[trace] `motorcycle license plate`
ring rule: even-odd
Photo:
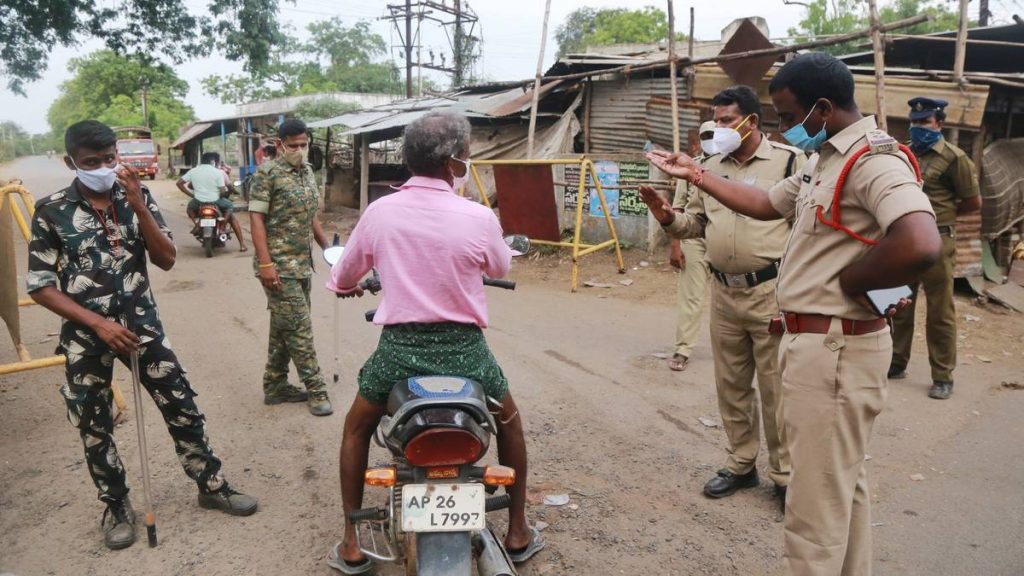
[[[211,227],[216,226],[216,219],[212,218],[207,219],[205,218],[200,220],[200,226],[203,227]]]
[[[427,532],[476,531],[485,529],[485,504],[486,496],[484,486],[480,484],[414,484],[402,486],[402,529],[406,532]]]

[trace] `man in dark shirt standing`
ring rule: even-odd
[[[92,120],[73,124],[65,133],[65,163],[77,176],[69,187],[37,202],[33,220],[26,288],[35,301],[64,318],[57,352],[66,354],[66,381],[61,390],[67,406],[69,421],[80,430],[89,472],[107,509],[102,520],[105,544],[112,549],[128,548],[135,540],[135,516],[128,499],[125,470],[114,443],[110,385],[115,357],[127,365],[130,353],[138,351],[141,381],[154,399],[166,423],[185,473],[199,485],[198,505],[236,515],[249,515],[257,511],[257,499],[233,491],[221,474],[221,461],[215,456],[206,437],[205,419],[193,400],[195,395],[164,333],[148,278],[147,257],[160,268],[168,271],[175,262],[176,251],[169,231],[155,202],[132,168],[117,165],[116,136],[108,126]]]

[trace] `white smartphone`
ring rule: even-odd
[[[892,307],[897,305],[901,299],[910,298],[914,294],[908,286],[898,286],[898,287],[868,291],[866,294],[875,312],[880,316],[886,316],[887,311]]]

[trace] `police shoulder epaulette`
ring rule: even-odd
[[[881,130],[871,130],[866,135],[867,144],[871,154],[896,154],[899,150],[899,144],[897,140],[887,133]]]

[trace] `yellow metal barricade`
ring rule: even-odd
[[[477,166],[495,166],[499,165],[516,166],[559,165],[578,166],[580,170],[578,202],[576,203],[573,236],[572,242],[558,242],[530,238],[532,244],[570,248],[572,252],[571,291],[575,292],[578,287],[579,261],[582,257],[613,246],[619,274],[626,271],[615,227],[609,211],[601,184],[597,176],[596,168],[591,160],[585,156],[572,159],[532,160],[473,160],[471,164],[471,176],[477,188],[480,192],[481,200],[486,206],[491,207],[487,192],[477,171]],[[610,238],[597,244],[586,244],[581,242],[584,196],[587,188],[593,188],[600,203]],[[587,185],[588,176],[593,183],[592,187]]]

